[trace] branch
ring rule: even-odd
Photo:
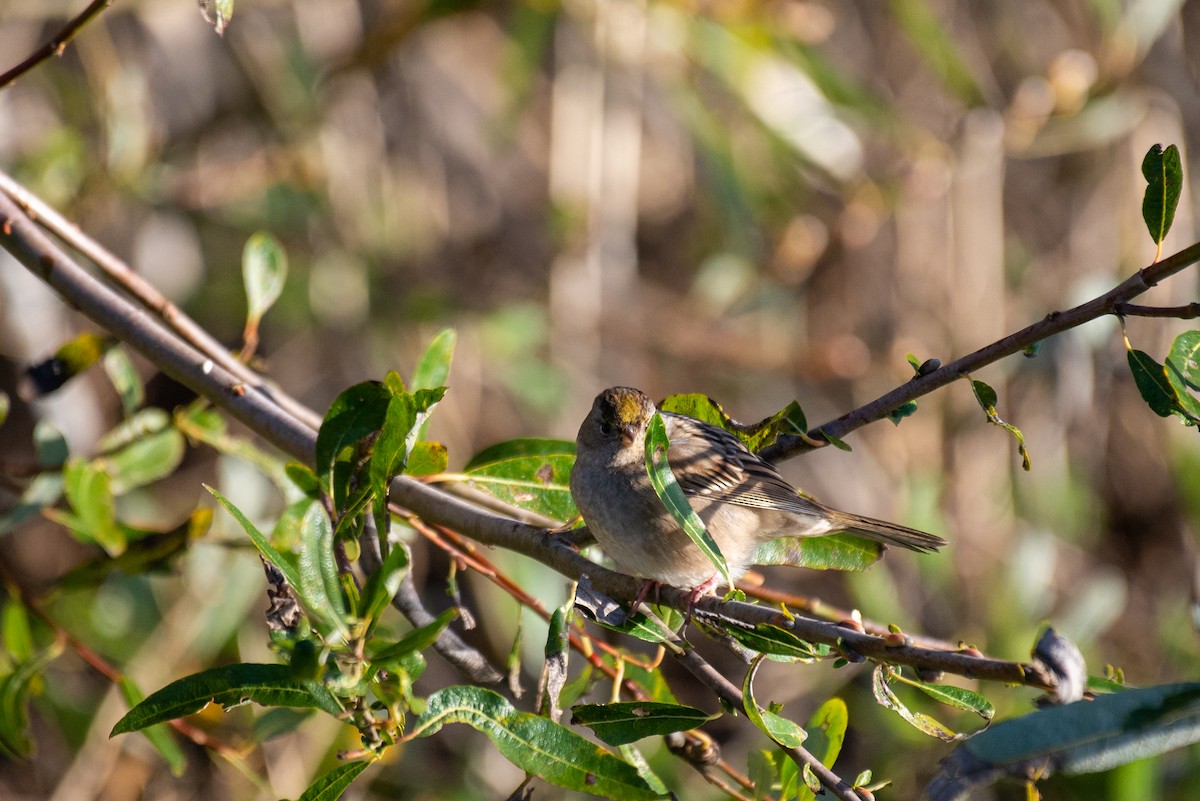
[[[0,170],[0,192],[8,195],[29,217],[93,263],[113,282],[186,342],[246,384],[259,385],[293,416],[314,428],[320,425],[320,417],[303,405],[264,381],[263,377],[235,357],[225,346],[118,257],[94,239],[87,235],[48,204],[8,175]]]
[[[284,452],[311,466],[315,450],[316,429],[292,417],[261,384],[245,383],[166,330],[158,319],[102,283],[74,262],[4,195],[0,192],[0,244],[79,311],[140,352],[164,372],[210,400]],[[789,618],[771,608],[707,597],[693,603],[689,592],[664,586],[661,601],[684,612],[690,609],[749,627],[764,623],[788,629],[804,640],[832,645],[863,656],[927,670],[941,670],[971,677],[1051,689],[1055,681],[1035,666],[909,645],[891,647],[887,638],[858,632],[830,623],[803,617]],[[489,546],[502,547],[532,558],[573,579],[588,575],[597,591],[627,601],[637,596],[643,581],[611,571],[583,557],[544,529],[494,515],[442,491],[402,475],[391,487],[391,500],[426,521],[450,528]],[[1200,244],[1190,249],[1200,255]]]
[[[1131,316],[1165,318],[1194,319],[1200,316],[1200,302],[1194,302],[1183,306],[1167,307],[1158,307],[1144,306],[1125,303],[1117,304],[1113,313],[1122,316]]]
[[[823,433],[840,439],[858,428],[886,417],[893,410],[1003,358],[1019,352],[1041,341],[1105,315],[1122,313],[1117,309],[1166,279],[1200,260],[1200,243],[1196,243],[1139,271],[1103,295],[1066,311],[1051,312],[1042,320],[957,360],[911,380],[871,402],[807,432],[810,438],[820,439]],[[763,458],[775,462],[812,450],[813,446],[799,436],[783,436],[760,453]]]
[[[51,39],[24,60],[12,68],[0,75],[0,90],[12,83],[19,77],[50,57],[61,55],[67,45],[81,29],[110,5],[113,0],[94,0],[80,14],[73,18]]]

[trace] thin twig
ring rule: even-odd
[[[61,55],[68,43],[78,34],[81,29],[110,5],[113,0],[93,0],[80,14],[73,18],[52,38],[20,63],[0,75],[0,90],[7,86],[40,63],[52,57]]]
[[[1165,307],[1158,307],[1138,305],[1126,303],[1117,304],[1114,308],[1114,313],[1121,316],[1127,316],[1161,318],[1194,319],[1200,316],[1200,302],[1194,302],[1183,306]]]
[[[1165,279],[1200,260],[1200,243],[1196,243],[1139,271],[1103,295],[1066,311],[1052,312],[1042,320],[959,359],[911,380],[865,405],[809,431],[808,437],[819,439],[826,434],[841,440],[850,432],[870,423],[882,419],[895,409],[1001,359],[1023,351],[1041,341],[1103,316],[1118,313],[1116,308],[1145,292]],[[812,446],[802,438],[795,436],[784,436],[761,452],[763,458],[775,462],[812,450]]]
[[[121,259],[93,238],[87,235],[43,200],[0,170],[0,192],[8,195],[30,218],[98,267],[111,282],[127,293],[185,341],[246,384],[255,386],[271,397],[291,415],[315,428],[320,425],[321,417],[272,385],[240,360],[227,348]]]

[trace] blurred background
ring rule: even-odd
[[[185,0],[121,0],[86,27],[65,52],[0,92],[0,166],[122,257],[233,349],[245,317],[240,259],[248,235],[264,229],[282,240],[292,269],[283,297],[264,322],[261,367],[286,389],[321,411],[349,383],[411,369],[426,342],[445,326],[459,334],[448,394],[432,425],[457,468],[484,446],[517,435],[572,438],[595,393],[611,384],[637,385],[653,395],[707,392],[739,421],[760,420],[798,398],[813,426],[871,400],[912,376],[905,354],[950,361],[1046,315],[1098,295],[1155,257],[1140,214],[1142,157],[1153,143],[1178,144],[1190,184],[1190,131],[1200,126],[1196,52],[1200,4],[1175,0],[810,2],[575,0],[484,3],[450,0],[241,0],[223,37]],[[998,389],[1000,416],[1024,430],[1034,466],[1024,473],[1011,436],[986,422],[964,381],[927,398],[899,427],[882,421],[849,437],[852,453],[827,449],[785,463],[786,476],[829,504],[927,529],[952,541],[939,556],[893,555],[863,576],[773,571],[770,582],[1008,659],[1024,659],[1044,620],[1076,640],[1097,675],[1111,662],[1136,685],[1196,678],[1195,537],[1200,514],[1200,453],[1194,432],[1151,414],[1130,379],[1118,323],[1103,319],[1044,344],[1036,358],[1013,357],[976,375]],[[34,714],[39,749],[32,765],[0,762],[0,799],[253,798],[297,795],[346,743],[341,727],[314,722],[246,757],[269,777],[275,796],[223,761],[195,756],[184,779],[173,778],[134,738],[106,739],[123,706],[105,682],[64,656]],[[211,542],[193,549],[175,579],[112,577],[96,589],[53,596],[54,612],[72,632],[133,672],[147,691],[221,656],[266,662],[261,571],[220,515]],[[17,396],[22,369],[89,325],[5,255],[0,258],[0,385],[15,401],[0,437],[0,458],[27,459],[33,422],[50,420],[82,455],[121,418],[120,403],[101,375],[87,375],[45,400]],[[948,750],[873,704],[866,673],[796,666],[764,673],[758,697],[781,701],[800,722],[833,692],[851,705],[843,776],[868,767],[896,782],[895,797],[913,797]],[[522,777],[465,730],[410,746],[354,798],[504,798]],[[199,481],[217,481],[259,516],[279,510],[269,485],[239,462],[195,452],[166,487],[124,499],[128,513],[176,523],[200,497]],[[1200,789],[1200,748],[1047,788],[1052,798],[1193,798]],[[60,528],[35,517],[0,539],[4,571],[40,593],[89,553]],[[0,2],[0,70],[11,66],[51,36],[83,2]],[[511,600],[469,583],[484,642],[503,660],[521,615]],[[1161,360],[1187,321],[1130,319],[1130,341]],[[499,552],[494,558],[554,604],[562,581]],[[723,797],[650,744],[650,759],[697,798]],[[1141,299],[1162,306],[1198,298],[1194,268]],[[1187,188],[1164,254],[1195,242],[1195,211]],[[444,604],[445,558],[420,554],[433,605]],[[1032,692],[984,687],[1005,715],[1028,711]],[[739,723],[717,728],[730,755],[762,747]],[[543,633],[526,614],[527,685],[536,680]],[[209,722],[236,741],[256,714],[242,709]],[[150,400],[169,408],[185,395],[153,379]],[[432,664],[428,689],[457,680],[444,664]],[[562,795],[540,784],[536,799]]]

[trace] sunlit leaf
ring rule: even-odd
[[[753,679],[762,660],[761,656],[753,662],[744,679],[742,688],[744,709],[749,720],[775,742],[786,748],[802,745],[808,734],[802,727],[770,710],[760,708],[753,694]]]
[[[773,416],[752,424],[742,424],[733,420],[716,401],[706,395],[693,393],[668,396],[659,406],[661,411],[689,416],[717,426],[734,434],[754,453],[773,443],[781,435],[805,435],[807,431],[806,417],[798,402],[793,401]]]
[[[96,460],[96,464],[110,473],[112,492],[116,495],[122,495],[133,489],[152,483],[173,473],[182,461],[186,448],[183,435],[172,426],[141,437],[120,449]]]
[[[898,714],[901,718],[920,731],[948,742],[952,742],[962,739],[961,735],[948,728],[927,714],[912,712],[895,694],[888,683],[892,673],[887,666],[881,664],[876,666],[872,676],[872,689],[877,702]]]
[[[861,571],[869,567],[881,558],[885,547],[881,543],[845,533],[818,537],[784,537],[766,541],[757,546],[750,560],[751,565],[787,565],[822,570]]]
[[[334,539],[332,526],[324,507],[319,501],[312,501],[306,513],[302,524],[298,566],[299,574],[299,584],[293,586],[306,609],[321,614],[322,619],[330,623],[344,635],[349,634],[345,620],[347,612],[334,550]]]
[[[517,440],[493,446],[472,459],[465,470],[464,477],[470,485],[507,503],[536,512],[552,519],[566,522],[578,516],[569,488],[569,480],[575,457],[573,445],[555,440]]]
[[[722,576],[725,583],[730,588],[734,587],[727,563],[718,546],[689,502],[675,478],[667,458],[669,441],[663,417],[657,412],[651,417],[646,435],[645,450],[645,463],[653,487],[669,513],[710,561]]]
[[[114,493],[111,486],[111,476],[99,464],[81,459],[71,459],[63,470],[64,492],[76,518],[74,526],[59,516],[60,522],[66,522],[74,535],[83,541],[98,544],[111,556],[118,556],[126,547],[126,540],[117,523]]]
[[[23,759],[31,755],[33,746],[28,730],[28,705],[33,688],[37,685],[46,666],[62,652],[62,641],[57,640],[46,648],[14,666],[11,672],[0,678],[0,752],[14,759]]]
[[[256,232],[249,237],[243,249],[242,270],[248,308],[247,323],[256,327],[265,314],[281,295],[287,276],[287,258],[282,246],[274,236],[265,232]]]
[[[1196,393],[1200,392],[1200,331],[1195,330],[1182,333],[1176,337],[1164,366],[1168,381],[1174,389],[1176,402],[1186,419],[1200,420],[1200,399]]]
[[[106,373],[121,399],[123,409],[126,415],[132,415],[144,401],[144,389],[140,378],[127,351],[123,347],[117,346],[106,351],[103,357],[103,365]]]
[[[488,689],[470,686],[452,686],[438,691],[428,698],[426,710],[414,724],[406,739],[431,736],[448,723],[464,723],[487,735],[500,752],[517,767],[555,785],[621,801],[637,801],[659,797],[635,768],[597,745],[546,718],[518,711],[502,696]]]
[[[315,451],[317,474],[328,484],[334,460],[341,452],[382,427],[393,395],[384,385],[378,382],[362,382],[348,388],[337,396],[326,415],[318,433]]]
[[[841,750],[848,724],[848,709],[842,698],[834,697],[824,702],[813,714],[804,726],[808,736],[805,748],[827,768],[832,768]],[[820,783],[814,788],[808,777],[813,775],[809,769],[805,774],[805,786],[798,795],[798,801],[814,801],[816,793],[820,792]]]
[[[314,781],[300,797],[297,801],[337,801],[358,776],[373,763],[369,761],[361,760],[347,763],[337,766]]]
[[[446,446],[439,442],[425,441],[419,441],[413,446],[404,469],[404,474],[412,476],[425,476],[434,475],[445,472],[448,468],[449,456]]]
[[[456,341],[456,331],[452,329],[444,329],[433,338],[422,355],[412,375],[411,385],[414,392],[421,389],[432,389],[444,386],[448,383],[448,378]]]
[[[198,712],[210,703],[217,703],[227,708],[249,702],[267,706],[315,708],[337,717],[342,711],[333,696],[320,683],[296,681],[288,665],[240,663],[213,668],[175,681],[155,692],[128,712],[114,727],[110,736],[139,730]]]
[[[603,741],[612,745],[628,744],[647,737],[694,729],[716,717],[690,706],[649,702],[622,702],[607,704],[585,704],[572,707],[572,723],[587,726]]]

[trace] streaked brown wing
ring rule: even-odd
[[[670,443],[669,462],[679,484],[687,495],[702,496],[726,503],[806,514],[811,514],[811,505],[779,473],[775,468],[746,449],[737,437],[721,428],[684,416],[665,413]]]

